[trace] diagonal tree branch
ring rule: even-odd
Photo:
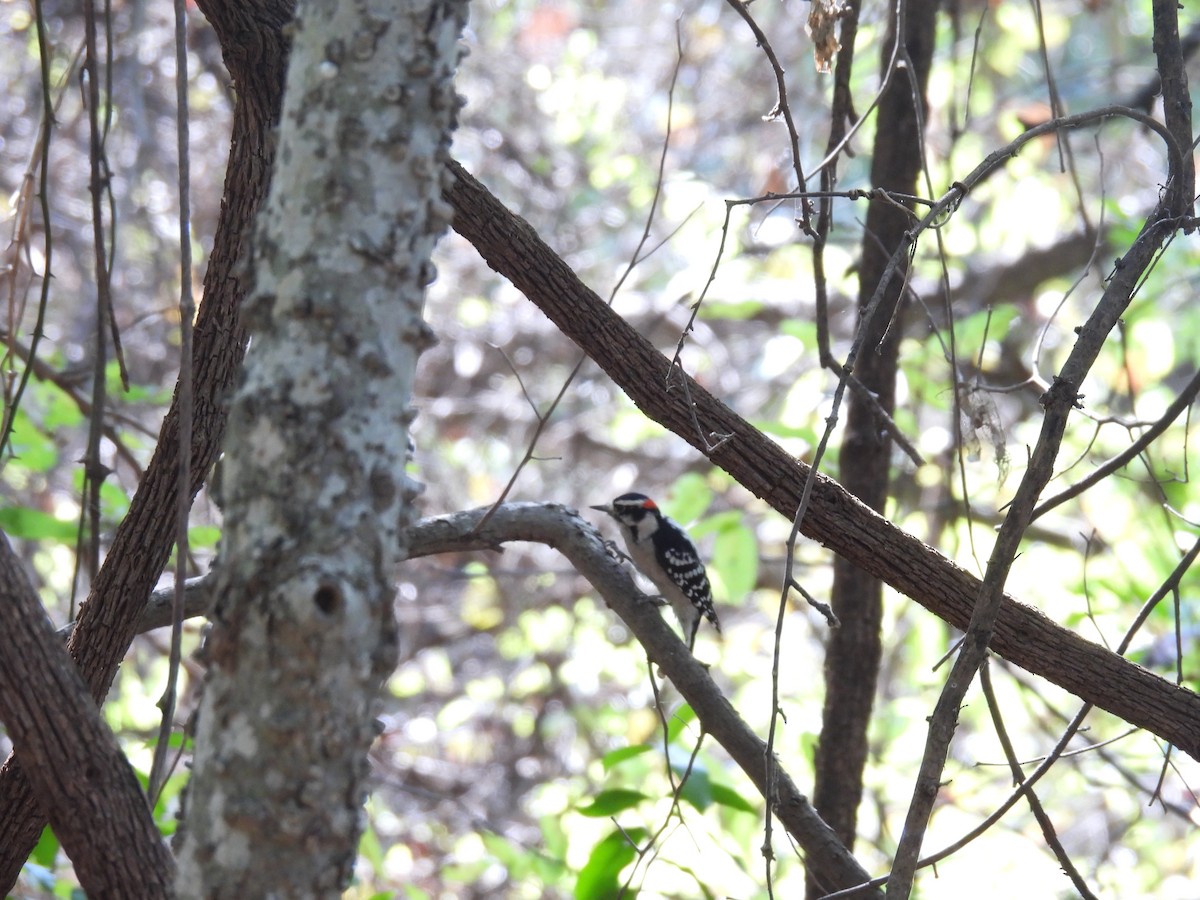
[[[543,543],[555,548],[589,581],[644,646],[650,659],[658,665],[696,712],[706,732],[712,735],[751,779],[765,798],[769,796],[774,814],[803,849],[810,874],[828,892],[868,881],[866,874],[844,845],[823,821],[776,760],[768,769],[765,744],[747,725],[713,681],[706,668],[691,655],[651,600],[638,590],[627,567],[616,565],[598,532],[574,511],[554,504],[507,503],[498,507],[479,531],[474,530],[489,510],[479,509],[420,521],[408,533],[410,557],[449,552],[497,549],[503,542],[517,540]],[[860,896],[880,896],[868,891]]]
[[[117,741],[104,722],[75,666],[57,641],[37,595],[3,533],[0,533],[0,658],[0,717],[58,835],[90,897],[169,898],[174,870],[171,855],[158,832],[143,793]]]
[[[520,217],[513,214],[457,163],[451,165],[455,180],[443,193],[456,210],[454,229],[471,242],[493,269],[505,276],[599,364],[645,413],[704,452],[704,442],[693,422],[699,422],[705,434],[734,435],[710,452],[709,459],[789,519],[794,514],[809,470],[696,383],[689,381],[691,407],[685,402],[683,391],[668,386],[669,360],[599,299]],[[1003,657],[1120,717],[1149,730],[1200,759],[1200,696],[1157,676],[1057,625],[1039,612],[1004,595],[989,646]],[[801,532],[878,577],[961,630],[967,628],[981,580],[863,505],[830,479],[818,473]]]

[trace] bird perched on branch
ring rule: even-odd
[[[720,634],[720,627],[706,570],[696,546],[683,528],[661,512],[653,500],[641,493],[626,493],[614,499],[610,504],[590,507],[613,517],[620,526],[631,559],[637,569],[653,583],[672,607],[681,625],[689,650],[693,649],[701,618],[707,618]]]

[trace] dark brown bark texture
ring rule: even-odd
[[[37,594],[4,536],[0,533],[0,643],[0,717],[22,760],[23,770],[37,793],[86,893],[93,898],[164,898],[172,895],[173,860],[156,827],[132,768],[92,701],[87,688],[47,618]]]
[[[1153,23],[1153,48],[1156,58],[1163,100],[1163,113],[1166,124],[1180,148],[1191,147],[1193,140],[1191,111],[1192,107],[1178,18],[1182,5],[1176,0],[1154,0],[1152,5]],[[1186,198],[1193,198],[1195,193],[1195,177],[1194,166],[1184,166],[1183,177],[1184,183],[1178,188]],[[1188,202],[1185,214],[1194,215],[1194,205]]]
[[[882,581],[844,556],[835,557],[831,605],[842,626],[829,632],[826,648],[823,721],[815,761],[814,806],[849,848],[853,847],[868,747],[868,733],[881,658]],[[871,172],[871,187],[913,196],[921,169],[925,93],[935,40],[936,0],[910,0],[904,20],[903,55],[893,60],[898,16],[893,11],[888,36],[882,47],[881,72],[893,71],[879,103]],[[891,203],[876,201],[870,205],[866,220],[859,267],[859,313],[865,339],[853,372],[889,416],[893,413],[902,317],[894,315],[903,298],[906,267],[899,267],[883,290],[882,301],[867,322],[862,319],[879,286],[893,252],[904,243],[913,218]],[[874,411],[856,392],[849,393],[846,428],[839,459],[841,485],[880,514],[889,495],[892,443]]]
[[[491,267],[513,283],[616,382],[646,415],[678,434],[750,491],[790,519],[797,508],[808,469],[691,379],[685,392],[679,371],[670,372],[670,362],[583,283],[522,218],[510,212],[458,164],[452,164],[455,182],[444,194],[455,209],[454,229],[474,245]],[[1075,635],[1034,609],[1006,595],[990,647],[1006,659],[1129,722],[1145,728],[1200,759],[1200,696]],[[860,502],[833,480],[818,473],[801,532],[877,577],[959,629],[967,628],[980,580]],[[714,438],[731,437],[712,448]]]
[[[274,153],[272,131],[278,120],[286,60],[283,26],[290,20],[294,6],[285,0],[244,4],[214,0],[200,0],[200,6],[219,36],[237,94],[222,207],[194,334],[194,392],[191,496],[198,491],[219,452],[225,429],[225,400],[239,370],[247,340],[237,314],[245,291],[239,272],[258,207],[267,192]],[[174,401],[163,424],[155,452],[70,635],[69,648],[95,700],[102,701],[130,644],[152,590],[167,561],[173,541],[178,476],[178,406]],[[10,890],[47,820],[18,764],[11,755],[0,770],[0,888]]]

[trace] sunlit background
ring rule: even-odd
[[[665,682],[657,706],[645,653],[564,559],[542,547],[511,544],[504,552],[418,559],[397,570],[401,663],[384,690],[366,831],[351,897],[597,897],[622,884],[646,897],[766,897],[763,800]],[[798,457],[810,460],[832,408],[835,379],[818,365],[810,245],[797,228],[794,201],[733,206],[720,264],[710,285],[729,201],[792,189],[787,131],[768,116],[777,99],[774,77],[751,33],[725,3],[479,1],[472,6],[456,157],[571,264],[580,277],[667,355],[673,353],[698,297],[708,288],[681,364],[712,392]],[[975,192],[918,253],[902,344],[897,424],[928,462],[920,468],[897,452],[890,519],[979,574],[1041,422],[1037,398],[1063,359],[1108,270],[1156,200],[1165,169],[1161,144],[1146,131],[1118,122],[1033,143]],[[413,466],[426,516],[494,503],[546,422],[508,497],[585,507],[637,488],[690,528],[708,557],[725,635],[702,629],[697,651],[739,712],[761,736],[769,729],[775,633],[789,524],[641,412],[589,361],[554,405],[581,352],[453,233],[441,243],[426,312],[440,342],[421,359]],[[56,112],[46,171],[54,272],[38,361],[0,477],[0,525],[16,542],[57,625],[88,592],[74,564],[95,323],[86,127],[76,65],[83,24],[75,4],[45,4]],[[121,518],[151,452],[178,370],[173,28],[168,4],[120,1],[113,6],[113,118],[107,142],[115,207],[114,299],[133,388],[122,391],[113,365],[103,513],[109,529]],[[960,2],[944,13],[930,86],[927,194],[936,197],[998,147],[1049,116],[1046,61],[1068,112],[1136,100],[1153,82],[1149,5],[1077,0],[1041,7],[1045,61],[1031,4]],[[1010,594],[1110,648],[1197,537],[1191,431],[1185,416],[1127,468],[1036,522],[1008,581]],[[1196,762],[1103,713],[1092,713],[1083,734],[1038,790],[1067,852],[1100,897],[1195,898],[1200,882]],[[1195,241],[1179,240],[1167,250],[1085,385],[1087,411],[1073,418],[1050,494],[1079,480],[1159,417],[1195,370],[1200,332]],[[903,823],[953,630],[904,597],[887,596],[884,659],[856,854],[870,872],[885,874]],[[29,5],[0,1],[0,218],[5,223],[4,329],[13,339],[5,376],[25,366],[45,270],[38,139],[43,89]],[[998,825],[917,880],[923,898],[1074,896],[1025,804],[1019,803]],[[194,8],[190,31],[192,203],[199,284],[220,201],[232,91],[215,38]],[[780,636],[778,758],[802,790],[810,790],[823,692],[824,620],[791,595]],[[978,688],[969,695],[925,847],[936,851],[967,833],[1008,796],[1013,780]],[[831,78],[815,71],[805,2],[765,0],[750,7],[785,67],[806,172],[824,155]],[[155,631],[137,639],[104,709],[135,765],[148,772],[170,637]],[[996,658],[990,672],[1017,755],[1032,761],[1049,750],[1080,701]],[[1195,575],[1140,630],[1132,657],[1197,688]],[[850,347],[865,201],[840,203],[827,256],[835,356]],[[857,113],[865,114],[878,85],[884,6],[868,3],[860,23],[854,88]],[[19,886],[22,896],[67,896],[74,881],[68,860],[46,839]],[[803,892],[803,859],[777,827],[771,883],[777,897]],[[192,513],[196,573],[206,572],[217,547],[220,514],[203,494]],[[868,116],[841,165],[840,189],[866,188],[875,121]],[[804,541],[796,547],[799,581],[818,599],[829,593],[831,555]],[[181,764],[157,811],[170,832],[186,771]],[[182,723],[192,708],[202,668],[188,659]],[[699,742],[693,773],[677,805],[671,790]],[[837,431],[821,469],[837,476]],[[953,421],[956,377],[966,415]],[[188,624],[187,647],[198,646],[201,623]]]

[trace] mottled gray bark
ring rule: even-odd
[[[440,185],[458,100],[452,84],[466,0],[394,0],[369,4],[300,3],[294,32],[276,173],[256,242],[254,291],[244,311],[254,337],[242,385],[231,407],[222,490],[226,519],[216,584],[214,622],[207,650],[210,669],[198,721],[196,756],[179,859],[180,897],[339,896],[351,873],[360,828],[374,696],[395,662],[392,566],[402,558],[411,497],[404,472],[412,383],[417,357],[430,338],[421,313],[434,243],[450,221]]]

